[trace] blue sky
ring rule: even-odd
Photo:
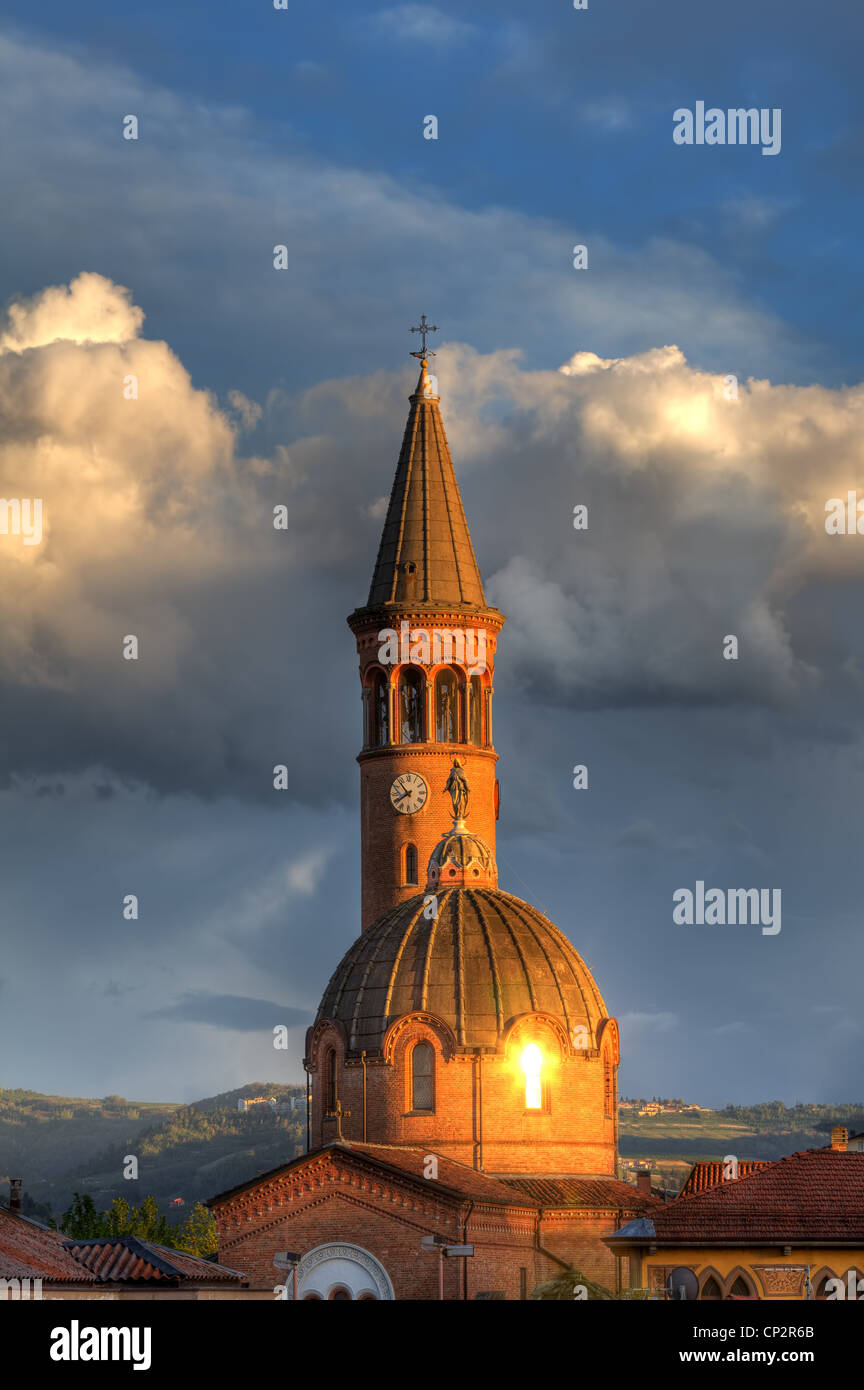
[[[261,195],[261,167],[269,169],[274,238],[294,159],[396,181],[402,194],[431,200],[424,216],[434,221],[436,200],[477,216],[469,253],[482,264],[494,315],[477,315],[473,296],[448,298],[447,248],[416,225],[412,281],[451,335],[493,348],[502,329],[516,342],[529,307],[531,275],[554,278],[565,303],[557,335],[522,345],[540,365],[553,365],[580,325],[580,305],[567,251],[577,240],[588,243],[596,276],[624,260],[638,278],[640,257],[657,242],[711,258],[690,268],[783,321],[790,380],[856,380],[861,359],[854,324],[861,197],[862,99],[855,66],[857,14],[852,4],[729,3],[710,18],[683,0],[649,7],[626,0],[577,12],[565,5],[473,4],[452,9],[421,5],[361,6],[336,2],[324,8],[293,3],[283,12],[263,4],[151,5],[120,14],[112,5],[41,5],[38,37],[44,44],[74,46],[85,63],[130,69],[151,92],[168,91],[189,109],[234,110],[248,143],[247,178]],[[370,249],[351,198],[329,212],[340,262],[330,266],[329,284],[340,298],[342,329],[334,335],[343,350],[388,342],[395,362],[407,307],[401,274],[384,304],[362,291],[370,281]],[[783,147],[779,157],[763,157],[758,149],[675,147],[671,138],[673,109],[696,102],[783,109]],[[143,100],[143,140],[183,151],[203,171],[219,161],[214,134],[180,112],[156,120]],[[191,303],[173,291],[150,307],[151,328],[182,347],[195,375],[207,371],[206,346],[182,328]],[[691,359],[744,374],[767,375],[774,365],[763,344],[730,344],[731,364],[716,360],[726,345],[698,340],[680,344]],[[491,207],[551,228],[526,267],[482,220]],[[193,257],[200,277],[225,254],[203,204],[194,238],[170,249],[178,271]],[[124,257],[133,270],[149,246],[134,243],[139,210],[124,216],[122,187],[113,212],[125,234]],[[93,139],[114,111],[98,101],[98,79],[84,128]],[[5,14],[32,35],[32,6],[11,3]],[[617,350],[645,347],[644,325],[633,322]],[[55,150],[64,145],[63,113],[45,112]],[[421,139],[422,117],[431,112],[440,118],[438,142]],[[262,196],[255,206],[264,223],[269,199]],[[285,313],[295,307],[285,286]],[[404,237],[399,262],[411,254]]]
[[[861,481],[861,16],[851,3],[612,4],[310,5],[24,5],[11,0],[0,29],[0,180],[5,191],[0,303],[30,305],[0,346],[0,479],[6,497],[43,487],[53,528],[32,572],[2,555],[7,641],[0,668],[8,731],[2,748],[5,896],[19,930],[0,970],[0,1054],[18,1059],[0,1083],[67,1093],[189,1099],[274,1073],[263,1013],[291,1020],[297,1080],[305,1021],[357,926],[356,669],[344,616],[365,597],[413,380],[409,328],[423,311],[439,326],[442,408],[488,593],[508,614],[496,673],[502,884],[545,908],[586,956],[623,1031],[622,1092],[685,1095],[699,1101],[860,1098],[858,867],[862,786],[860,579],[856,540],[829,550],[819,520],[823,499]],[[777,939],[684,935],[670,923],[672,889],[702,880],[745,885],[783,886],[785,927]],[[672,111],[705,104],[782,109],[782,150],[674,145]],[[154,656],[142,689],[124,686],[109,656],[115,633],[139,624]],[[135,427],[117,410],[113,381],[133,361],[145,386]],[[137,882],[149,906],[140,926],[120,934],[110,906]],[[284,759],[292,768],[291,794],[275,808],[261,770]],[[274,501],[289,501],[292,527],[283,544],[259,529]],[[592,529],[577,547],[567,519],[580,498],[592,506]],[[590,812],[573,797],[569,768],[591,764]],[[717,666],[720,635],[744,634],[740,666]],[[742,383],[737,415],[721,403],[727,373]],[[122,1022],[128,1046],[106,1052],[103,1039]],[[120,138],[127,112],[141,119],[137,143]],[[575,243],[589,246],[589,270],[572,269]],[[273,271],[273,245],[287,245],[289,270]],[[439,140],[422,139],[427,114],[439,117]],[[74,285],[66,308],[45,287]]]

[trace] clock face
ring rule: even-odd
[[[426,783],[418,773],[408,772],[397,777],[391,785],[390,794],[391,803],[398,812],[405,814],[411,814],[417,812],[424,804],[428,794]]]

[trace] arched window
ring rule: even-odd
[[[423,682],[419,671],[406,666],[401,673],[399,684],[399,719],[400,741],[405,744],[422,742],[424,737],[423,728]]]
[[[369,696],[369,747],[383,747],[390,741],[389,692],[388,684],[383,675],[379,673],[374,677]]]
[[[720,1287],[717,1281],[713,1276],[709,1276],[702,1287],[700,1295],[700,1300],[721,1300],[722,1294]]]
[[[352,1301],[352,1296],[349,1290],[343,1287],[339,1287],[332,1290],[328,1297],[328,1301]]]
[[[831,1288],[828,1287],[830,1281],[837,1277],[828,1273],[818,1284],[815,1293],[815,1300],[828,1301],[831,1294],[833,1294],[836,1300],[836,1286],[832,1284]],[[843,1290],[845,1294],[845,1283]]]
[[[416,846],[410,844],[405,847],[405,868],[404,881],[406,885],[418,885],[418,855]]]
[[[482,746],[482,707],[483,697],[482,682],[479,676],[473,675],[470,680],[468,688],[469,708],[469,742],[476,746]]]
[[[438,742],[455,743],[460,741],[459,688],[456,674],[451,668],[445,668],[435,677],[435,708],[436,738]]]
[[[542,1052],[536,1043],[529,1043],[524,1049],[521,1056],[521,1064],[525,1079],[525,1110],[543,1110]]]
[[[327,1054],[325,1064],[325,1113],[330,1114],[335,1113],[337,1102],[337,1060],[335,1050],[331,1048]]]
[[[411,1056],[412,1082],[412,1111],[434,1111],[434,1050],[428,1042],[422,1041],[414,1046]]]
[[[730,1295],[748,1298],[752,1296],[752,1290],[748,1283],[742,1276],[737,1276],[729,1291]]]

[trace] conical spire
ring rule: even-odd
[[[438,403],[424,356],[417,386],[410,398],[411,405],[367,605],[414,602],[486,606],[481,577],[473,549]]]

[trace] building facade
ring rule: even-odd
[[[307,1040],[309,1154],[211,1201],[220,1230],[220,1257],[251,1272],[256,1286],[271,1282],[273,1248],[301,1255],[298,1290],[300,1298],[525,1298],[537,1283],[575,1264],[601,1284],[615,1281],[615,1261],[602,1242],[624,1212],[636,1217],[654,1199],[617,1179],[617,1106],[618,1030],[587,967],[565,934],[533,907],[498,887],[495,838],[499,799],[492,721],[494,662],[505,617],[486,601],[432,379],[422,358],[367,602],[347,619],[357,643],[361,692],[361,932],[331,976]],[[421,1255],[422,1235],[474,1247],[474,1255],[444,1266]]]
[[[673,1270],[689,1269],[695,1277],[699,1300],[751,1299],[755,1300],[864,1300],[864,1153],[848,1149],[846,1129],[835,1129],[830,1147],[797,1153],[776,1162],[741,1163],[734,1178],[725,1176],[722,1164],[700,1164],[678,1199],[630,1222],[605,1240],[623,1265],[618,1283],[649,1290],[662,1297]]]

